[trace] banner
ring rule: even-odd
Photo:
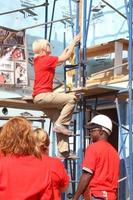
[[[1,27],[0,28],[0,85],[14,85],[17,87],[24,86],[28,84],[27,69],[26,55],[25,46],[25,32],[23,31],[18,31],[18,32],[13,30]]]

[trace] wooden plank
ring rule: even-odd
[[[91,77],[90,76],[86,82],[86,85],[90,86],[98,84],[101,85],[108,85],[113,83],[117,83],[127,81],[129,79],[128,74],[128,63],[124,63],[121,65],[119,65],[119,67],[115,68],[115,66],[113,69],[113,67],[99,72],[92,74]],[[120,67],[121,69],[122,67],[122,72],[119,76],[119,74],[114,76],[114,69],[116,69]]]
[[[31,101],[32,102],[29,102],[25,100],[19,99],[21,100],[15,99],[0,99],[0,106],[3,107],[15,108],[29,110],[34,110],[43,111],[44,109],[45,108],[41,105],[35,104]]]
[[[122,43],[123,47],[123,50],[128,50],[128,40],[124,39],[118,39],[120,40],[115,40],[110,42],[104,43],[102,43],[102,44],[87,48],[87,57],[90,57],[88,58],[92,57],[99,56],[112,53],[115,52],[115,42],[117,42]],[[81,49],[81,53],[82,55],[82,51]]]
[[[79,3],[79,30],[82,30],[82,26],[83,18],[83,0],[80,0]]]
[[[81,94],[87,98],[88,99],[97,98],[101,98],[108,99],[108,97],[114,98],[118,93],[119,91],[119,89],[115,87],[111,87],[103,85],[94,85],[92,86],[76,88],[72,88],[74,89],[70,92],[75,92],[77,96],[81,95]],[[2,107],[13,108],[29,110],[33,110],[44,111],[45,113],[45,107],[42,105],[36,104],[35,105],[31,99],[27,101],[23,99],[0,99],[0,106]],[[124,99],[127,98],[127,93],[125,94],[124,92]],[[119,96],[123,97],[123,94],[119,95]]]
[[[83,95],[88,97],[89,98],[98,97],[106,95],[115,94],[119,91],[119,89],[115,87],[111,87],[103,85],[99,85],[95,84],[96,85],[86,87],[74,88],[73,88],[71,92],[75,92],[77,96],[81,94],[83,94]]]
[[[106,100],[110,100],[115,102],[116,98],[117,97],[119,101],[120,102],[118,103],[127,101],[128,97],[128,91],[124,91],[126,92],[119,93],[119,92],[114,96],[115,95],[110,95],[106,96]],[[105,99],[104,98],[104,100],[105,100]],[[114,103],[114,105],[115,105],[115,104]]]
[[[33,116],[31,117],[25,116],[27,119],[34,122],[34,121],[39,122],[45,122],[45,120],[47,117],[48,116],[43,116],[37,117]],[[15,116],[0,116],[0,120],[8,120],[13,117]],[[20,115],[21,117],[23,116],[21,115]]]
[[[114,66],[116,66],[122,64],[123,58],[123,43],[121,42],[117,42],[119,41],[115,42],[115,55]],[[120,74],[122,74],[122,67],[120,67],[115,69],[114,70],[114,76],[116,76]]]
[[[106,100],[112,100],[114,101],[116,97],[120,100],[125,101],[127,100],[128,96],[128,92],[126,91],[120,93],[120,88],[116,87],[109,86],[103,85],[92,85],[94,86],[89,86],[85,88],[78,88],[74,90],[77,94],[81,94],[82,93],[86,98],[87,99],[91,99],[96,98]]]
[[[112,77],[108,72],[107,76],[103,77],[102,78],[102,74],[100,78],[100,76],[98,77],[93,78],[95,79],[89,79],[86,84],[86,85],[91,86],[98,84],[105,85],[109,85],[110,84],[124,82],[129,80],[129,79],[128,75],[121,75],[114,77],[116,78],[110,78]]]

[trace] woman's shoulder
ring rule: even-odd
[[[55,157],[49,156],[49,160],[50,158],[51,162],[54,161],[52,162],[62,163],[62,162],[59,158]]]
[[[55,157],[49,157],[50,162],[52,166],[56,166],[54,165],[64,167],[64,164],[63,163],[59,158]]]

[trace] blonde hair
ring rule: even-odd
[[[42,39],[38,39],[40,40],[35,40],[32,45],[32,47],[34,54],[41,54],[43,50],[47,51],[47,46],[49,45],[50,47],[50,42],[49,44],[48,40]]]
[[[41,158],[41,154],[40,150],[36,148],[36,141],[34,136],[33,131],[31,124],[26,118],[22,117],[13,117],[15,118],[11,118],[2,128],[0,135],[0,150],[2,154],[6,156],[7,155],[9,154],[18,156],[33,155],[39,158]]]
[[[36,139],[37,145],[44,153],[47,149],[48,151],[49,143],[50,145],[50,140],[48,135],[46,131],[45,130],[41,128],[38,128],[34,130],[35,137]]]

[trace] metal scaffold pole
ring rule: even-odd
[[[79,23],[79,8],[80,10],[79,4],[79,0],[77,0],[76,5],[76,34],[79,33],[79,28],[80,30]],[[79,70],[79,66],[78,69],[76,70],[76,74],[75,77],[76,75],[75,83],[76,88],[77,87],[79,83],[79,72],[78,74]],[[76,59],[76,63],[80,64],[79,63],[79,46],[77,46],[75,51]]]
[[[130,192],[130,199],[133,199],[133,147],[132,143],[133,139],[132,132],[132,73],[133,57],[133,52],[132,54],[133,48],[133,35],[132,37],[133,31],[133,24],[132,26],[133,18],[133,0],[129,0],[128,4],[128,22],[129,38],[129,49],[128,54],[129,70],[129,81],[128,98],[128,104],[129,120],[129,177],[130,189],[129,194]]]
[[[80,0],[82,1],[77,0],[76,20],[76,21],[76,33],[78,33],[80,28],[80,32],[82,32],[82,43],[83,53],[81,58],[79,58],[79,47],[76,48],[76,64],[78,64],[78,68],[76,71],[76,79],[75,86],[78,87],[85,87],[86,85],[86,47],[88,31],[89,24],[90,18],[90,13],[87,20],[87,1],[85,0]],[[85,132],[84,127],[86,119],[85,120],[86,105],[86,101],[82,93],[79,93],[79,101],[80,111],[77,115],[77,129],[79,133],[79,136],[76,141],[77,143],[77,150],[79,159],[77,162],[77,169],[76,179],[78,182],[81,172],[81,165],[83,158],[83,152],[85,145]],[[92,1],[91,1],[90,6],[91,8],[92,2]],[[90,8],[89,13],[91,10]],[[82,199],[82,197],[79,198]]]
[[[86,42],[87,28],[86,23],[87,19],[86,21],[87,16],[86,18],[87,12],[87,1],[84,0],[83,3],[83,54],[82,58],[83,64],[81,76],[83,76],[81,78],[83,79],[81,84],[83,85],[81,86],[85,86],[86,82],[86,63],[85,65],[86,61]]]
[[[129,41],[128,56],[128,60],[129,66],[128,70],[129,74],[128,89],[128,115],[129,133],[129,193],[130,199],[133,199],[133,166],[133,148],[132,141],[133,143],[132,128],[132,101],[133,97],[132,90],[132,74],[133,66],[132,68],[133,62],[133,52],[132,54],[133,48],[133,35],[132,37],[133,31],[133,0],[128,0],[130,1],[125,0],[126,11],[127,17],[128,30],[129,36]]]
[[[47,39],[47,29],[48,15],[48,7],[46,5],[45,10],[45,25],[44,34],[44,38]],[[48,4],[48,0],[46,0],[46,4]]]
[[[79,135],[76,139],[76,152],[79,158],[77,161],[76,168],[76,178],[77,182],[79,181],[79,177],[81,173],[81,170],[80,165],[82,161],[82,110],[81,112],[82,107],[80,104],[80,112],[77,114],[76,115],[77,127],[78,135]],[[79,56],[79,46],[77,46],[75,51],[76,59],[76,65],[77,63],[78,67],[76,70],[75,78],[76,76],[75,82],[75,86],[78,87],[80,82],[80,73],[79,75],[80,70],[79,61],[80,63]],[[81,2],[78,0],[77,0],[76,5],[76,33],[79,33],[81,27],[79,26],[80,22],[80,10]],[[79,102],[83,101],[82,100],[80,93],[79,96]]]

